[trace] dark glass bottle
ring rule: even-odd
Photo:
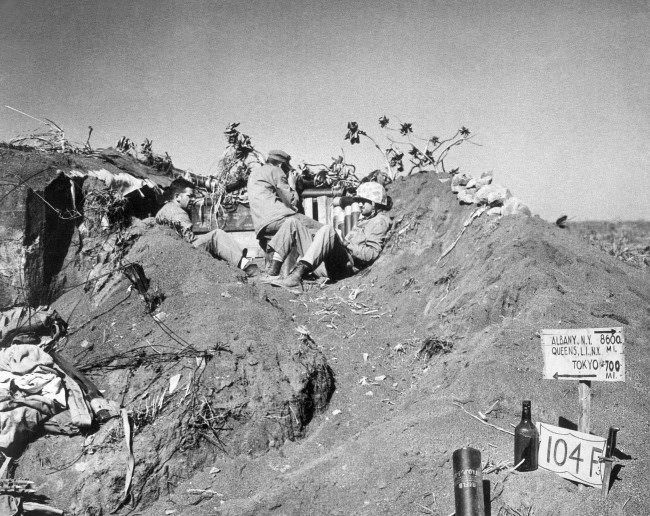
[[[515,429],[514,444],[514,466],[520,463],[523,458],[524,462],[516,469],[519,471],[535,471],[538,467],[539,434],[531,419],[531,401],[523,401],[522,406],[522,416],[521,421]]]

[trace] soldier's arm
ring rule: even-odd
[[[383,247],[384,240],[389,229],[390,225],[386,219],[382,217],[373,220],[363,228],[359,228],[359,231],[363,231],[365,239],[360,243],[348,243],[347,246],[354,258],[366,263],[370,263],[377,259]]]
[[[299,199],[296,191],[290,187],[287,178],[280,168],[274,166],[272,173],[277,195],[284,204],[292,209],[297,210],[297,207]]]

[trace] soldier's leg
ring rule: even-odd
[[[312,218],[300,213],[296,213],[288,218],[293,218],[298,221],[302,223],[303,225],[309,229],[313,236],[323,225],[322,223]]]
[[[223,230],[216,229],[208,233],[198,236],[192,244],[195,248],[200,248],[205,250],[210,253],[213,257],[222,259],[235,266],[239,266],[246,251],[236,240]]]
[[[340,269],[346,270],[349,260],[349,256],[346,249],[337,233],[332,226],[326,225],[319,229],[313,239],[312,243],[300,259],[301,260],[311,265],[312,270],[317,268],[321,263],[325,263],[329,277],[339,276]]]
[[[275,253],[273,259],[284,261],[293,247],[297,248],[299,254],[303,255],[309,247],[312,241],[312,236],[310,231],[298,218],[288,217],[282,224],[277,232],[270,241],[268,245]]]

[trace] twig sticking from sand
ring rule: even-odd
[[[456,402],[451,403],[461,408],[462,410],[473,418],[485,425],[489,426],[507,434],[514,436],[514,432],[510,431],[488,422],[484,421],[478,416],[473,414],[464,408],[464,406]]]
[[[429,514],[434,514],[434,512],[429,508],[417,502],[414,503],[419,506],[421,509],[425,511]]]

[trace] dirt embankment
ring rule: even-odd
[[[330,362],[338,382],[328,413],[313,421],[305,439],[255,458],[222,458],[212,463],[223,472],[200,471],[166,500],[160,500],[150,512],[173,509],[185,514],[306,514],[450,514],[453,510],[453,485],[450,458],[454,449],[468,444],[481,449],[484,461],[512,460],[513,438],[471,418],[452,402],[459,399],[472,414],[499,401],[498,409],[489,415],[489,422],[508,429],[519,421],[522,399],[532,399],[535,420],[558,424],[560,417],[577,424],[579,411],[576,382],[543,380],[540,329],[623,326],[627,342],[628,377],[625,384],[595,383],[593,391],[592,432],[605,436],[610,425],[620,425],[617,478],[609,498],[603,503],[597,490],[579,492],[576,485],[545,471],[523,474],[494,473],[486,476],[491,485],[492,514],[569,514],[646,513],[648,506],[639,479],[648,477],[648,345],[650,286],[647,273],[608,256],[571,234],[536,217],[477,218],[467,227],[451,252],[438,259],[456,240],[475,207],[462,207],[436,177],[421,175],[393,185],[395,230],[383,256],[370,270],[354,278],[322,290],[310,290],[296,298],[282,291],[273,293],[279,304],[292,310],[295,321],[305,325]],[[417,353],[427,341],[430,358],[418,358]]]
[[[133,502],[143,507],[171,491],[177,482],[224,453],[248,455],[282,445],[285,440],[299,438],[314,415],[325,408],[335,385],[332,374],[324,357],[309,340],[303,339],[281,307],[274,306],[235,270],[190,247],[168,230],[151,226],[132,248],[125,260],[143,264],[148,277],[166,297],[155,319],[144,311],[144,304],[135,292],[128,292],[126,279],[113,285],[112,294],[94,311],[89,299],[68,293],[55,304],[60,313],[68,315],[74,310],[72,332],[65,352],[102,387],[107,397],[118,401],[132,413],[136,467],[133,483]],[[34,442],[21,460],[17,474],[34,479],[59,507],[70,507],[73,512],[97,514],[116,507],[124,481],[126,454],[121,421],[115,418],[95,434],[85,437],[50,437]],[[175,390],[170,394],[170,380],[180,374]]]
[[[300,295],[245,281],[239,272],[191,248],[165,229],[147,228],[125,258],[139,263],[166,297],[160,308],[160,324],[143,312],[143,302],[120,280],[107,286],[99,303],[78,291],[69,291],[55,305],[70,320],[72,332],[65,353],[88,371],[105,393],[134,412],[136,469],[132,489],[136,508],[154,515],[173,510],[178,514],[448,514],[453,511],[452,450],[467,444],[481,449],[484,461],[512,460],[512,438],[469,417],[452,402],[459,399],[473,413],[500,401],[489,422],[508,429],[518,422],[522,399],[532,399],[534,420],[557,424],[559,417],[578,422],[576,382],[541,380],[542,360],[538,332],[543,328],[624,326],[628,372],[626,384],[596,383],[594,389],[592,430],[602,436],[610,425],[621,426],[618,445],[622,458],[611,495],[604,504],[595,490],[578,491],[575,485],[545,471],[523,474],[490,473],[493,514],[566,514],[647,513],[649,508],[640,479],[648,478],[648,351],[650,284],[647,273],[616,260],[565,231],[534,217],[489,218],[485,213],[464,228],[476,206],[463,207],[435,175],[420,175],[391,185],[396,226],[383,254],[373,267],[355,277],[321,289],[312,285]],[[123,486],[126,457],[120,423],[116,419],[91,437],[45,437],[32,444],[21,460],[17,475],[35,480],[56,503],[77,513],[102,514],[117,506]],[[182,375],[176,390],[169,395],[170,377]],[[310,338],[295,329],[302,325]]]

